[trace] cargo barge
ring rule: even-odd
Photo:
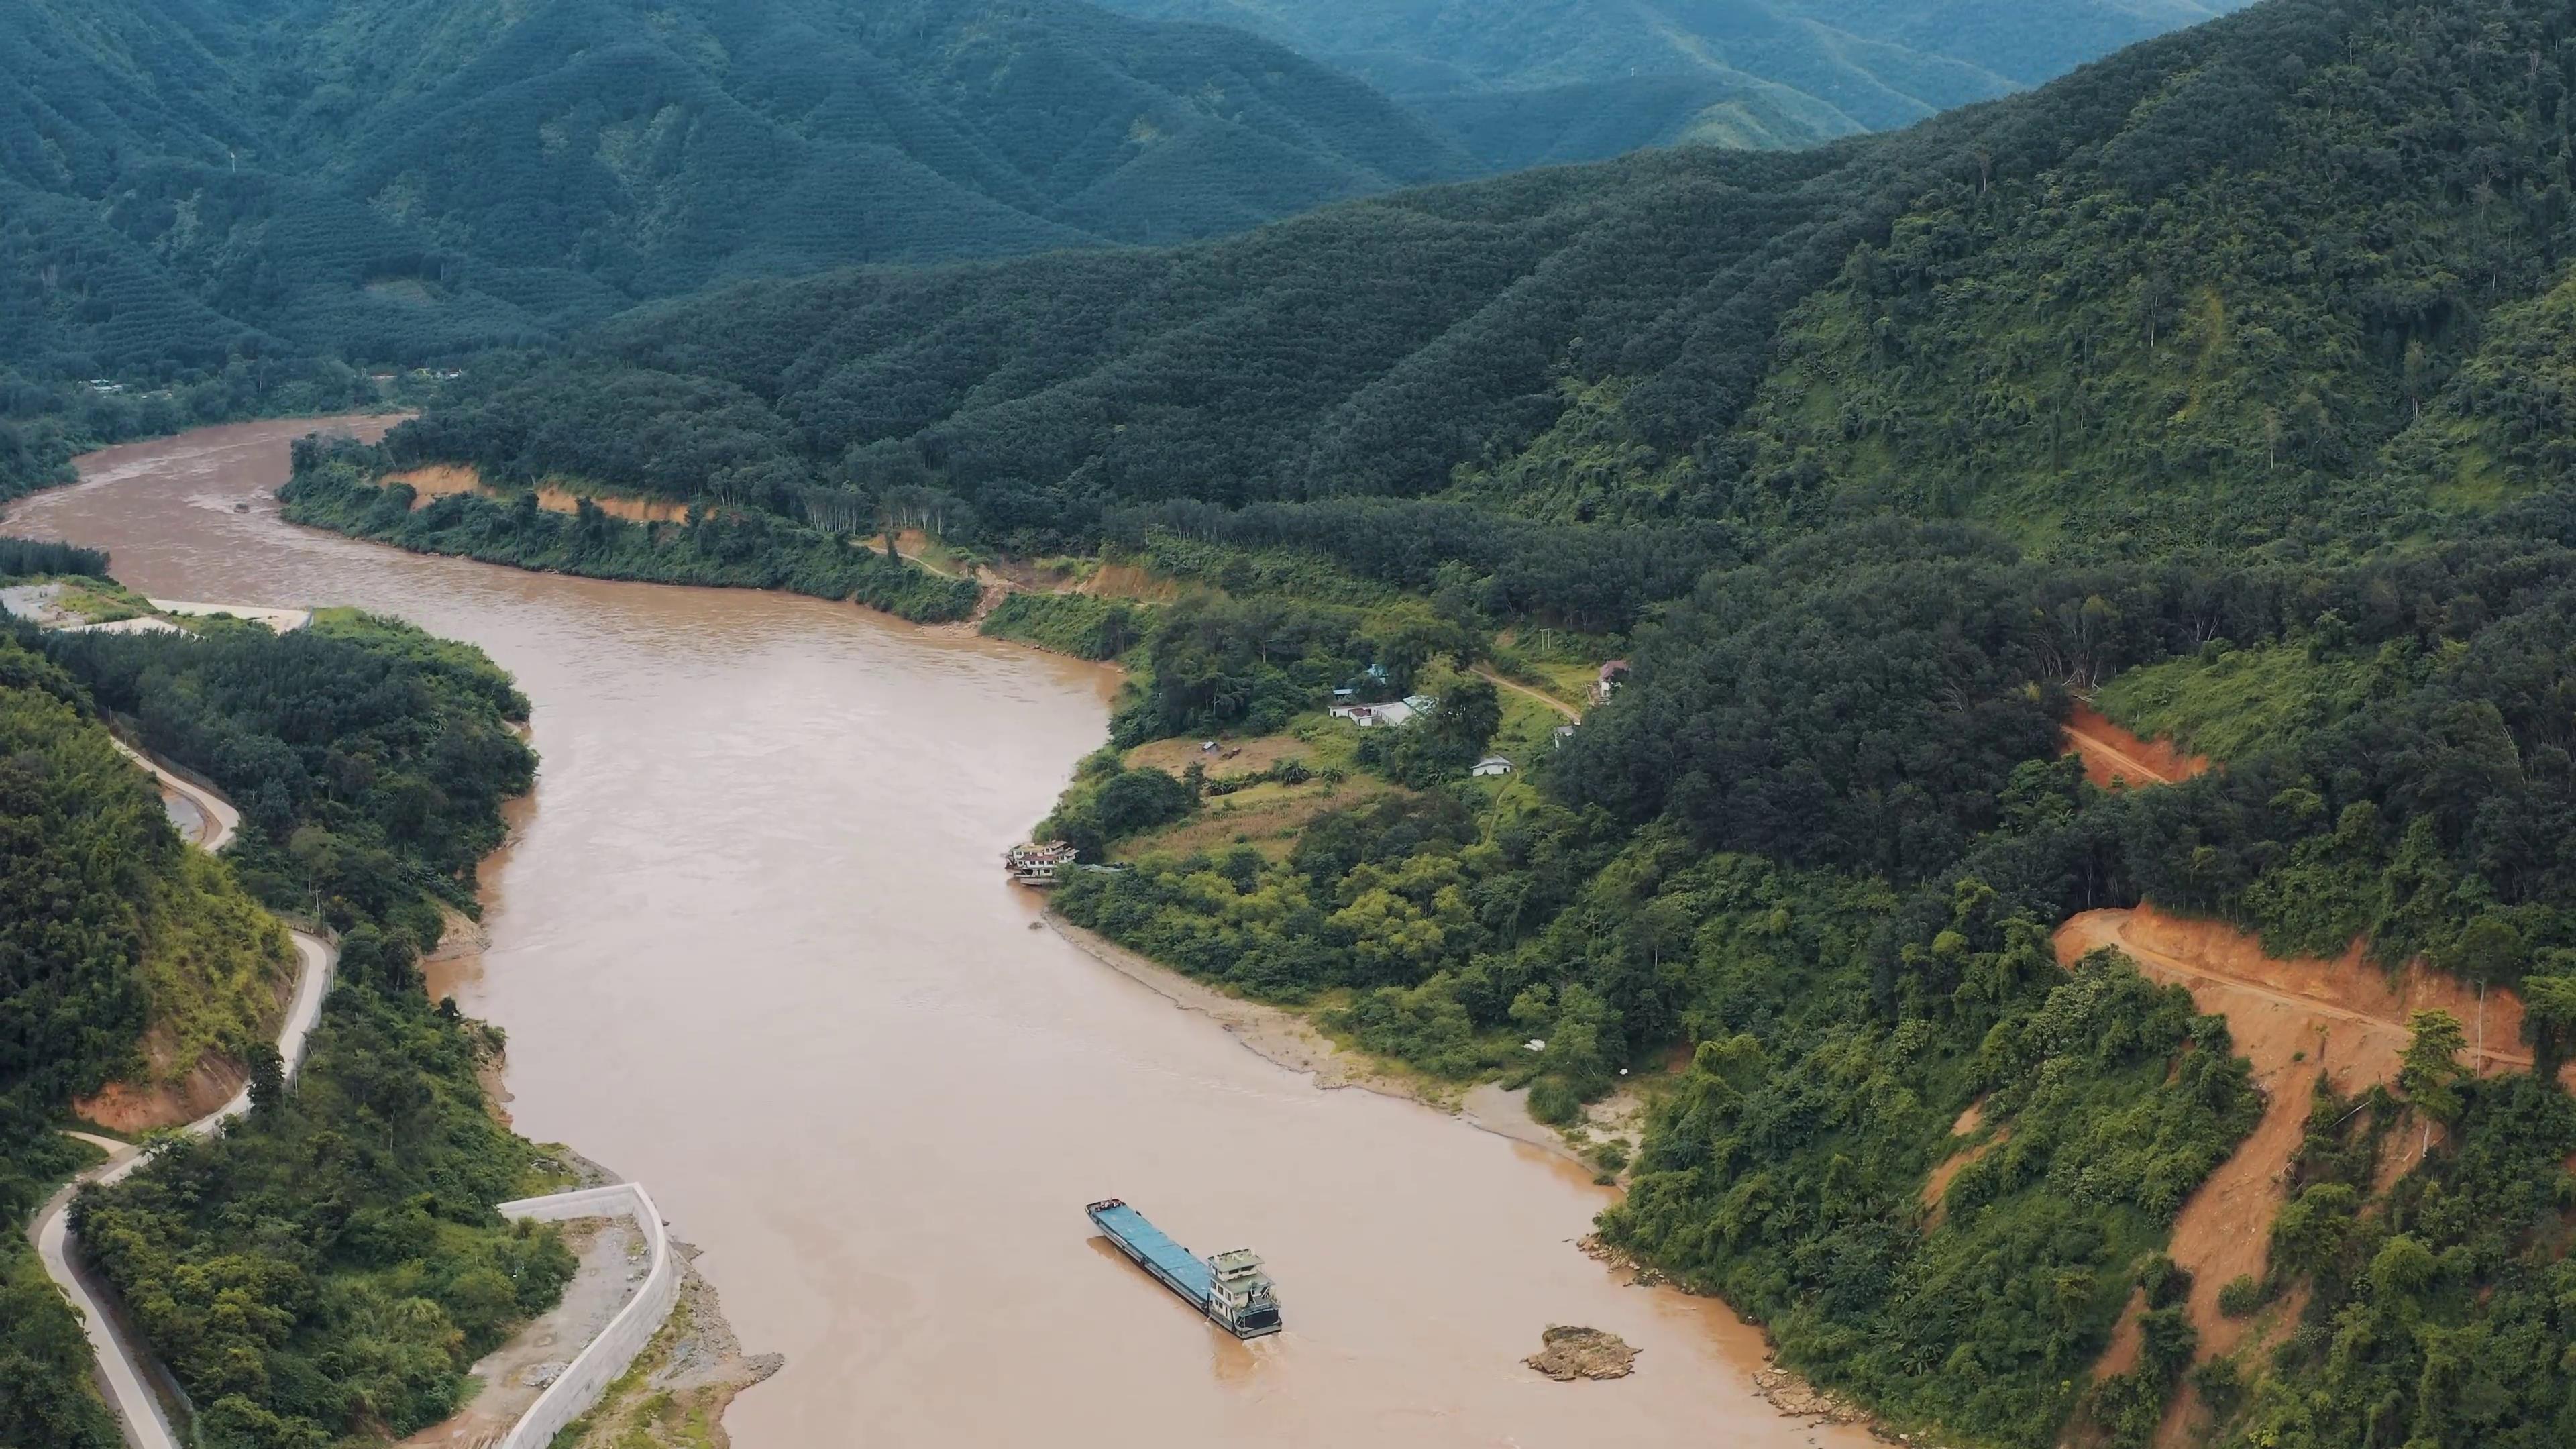
[[[1088,1204],[1087,1216],[1114,1245],[1213,1321],[1244,1340],[1281,1332],[1282,1322],[1271,1279],[1264,1273],[1261,1259],[1248,1250],[1233,1250],[1200,1260],[1149,1222],[1141,1213],[1115,1198]]]

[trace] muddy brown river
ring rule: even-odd
[[[747,1350],[784,1352],[785,1371],[737,1401],[726,1422],[742,1449],[998,1446],[1858,1446],[1863,1435],[1782,1420],[1751,1391],[1760,1341],[1716,1302],[1627,1285],[1572,1246],[1608,1198],[1578,1168],[1406,1100],[1317,1088],[1032,923],[1036,904],[1001,880],[997,853],[1036,820],[1104,729],[1111,678],[1100,669],[778,594],[591,582],[418,556],[285,525],[270,495],[307,420],[210,429],[82,459],[83,484],[14,504],[8,530],[109,548],[121,579],[151,596],[276,605],[357,605],[484,647],[530,695],[542,773],[512,846],[485,866],[489,950],[440,986],[508,1032],[510,1106],[521,1132],[572,1146],[647,1184],[722,1295]],[[1199,1251],[1253,1246],[1278,1278],[1289,1329],[1246,1346],[1223,1334],[1094,1237],[1082,1205],[1115,1194]],[[1608,1328],[1644,1351],[1626,1380],[1555,1384],[1520,1365],[1556,1322]]]

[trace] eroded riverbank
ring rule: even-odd
[[[438,987],[511,1034],[510,1110],[527,1136],[569,1142],[650,1184],[749,1344],[786,1353],[787,1370],[736,1402],[726,1420],[738,1445],[1460,1445],[1860,1444],[1861,1434],[1783,1421],[1753,1393],[1761,1338],[1715,1302],[1627,1283],[1573,1248],[1608,1195],[1583,1168],[1373,1093],[1320,1091],[1043,930],[993,865],[1102,735],[1110,676],[1090,667],[801,598],[586,581],[413,555],[287,527],[269,498],[299,425],[256,424],[112,451],[86,462],[91,483],[20,503],[13,531],[70,536],[115,551],[118,574],[153,595],[377,608],[484,647],[531,695],[544,775],[513,844],[486,867],[488,948],[449,966]],[[1123,1195],[1196,1246],[1259,1248],[1282,1283],[1290,1332],[1247,1347],[1214,1330],[1090,1238],[1083,1202]],[[1548,1323],[1591,1324],[1643,1350],[1634,1375],[1614,1382],[1553,1384],[1521,1364]]]

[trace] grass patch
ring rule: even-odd
[[[2223,760],[2288,743],[2307,732],[2333,724],[2374,697],[2411,679],[2424,662],[2407,650],[2393,649],[2365,658],[2322,652],[2309,644],[2292,642],[2242,650],[2215,646],[2198,655],[2125,671],[2097,692],[2094,703],[2109,719],[2145,738],[2171,738],[2189,751]]]
[[[151,905],[142,969],[153,1025],[149,1042],[155,1078],[172,1082],[184,1077],[209,1055],[238,1059],[255,1044],[267,1039],[280,1009],[280,985],[290,977],[295,956],[285,930],[238,886],[225,864],[192,850],[181,857],[174,878]]]
[[[1151,630],[1158,610],[1150,604],[1079,594],[1061,594],[1020,591],[1006,595],[981,622],[978,631],[987,637],[1009,640],[1087,660],[1108,660],[1122,656],[1144,639]]]
[[[21,577],[0,577],[0,586],[52,586],[51,609],[58,615],[83,623],[106,623],[151,615],[157,612],[146,598],[112,579],[69,574],[52,574]]]
[[[1393,602],[1400,594],[1391,586],[1363,577],[1322,553],[1292,548],[1246,549],[1156,530],[1148,536],[1141,560],[1153,574],[1214,587],[1232,596],[1267,596],[1367,608]]]

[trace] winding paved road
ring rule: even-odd
[[[131,1449],[182,1449],[147,1382],[144,1353],[125,1339],[75,1266],[69,1252],[68,1207],[81,1185],[114,1183],[146,1161],[143,1149],[89,1133],[69,1134],[111,1153],[108,1160],[78,1176],[50,1199],[33,1218],[28,1231],[47,1272],[79,1310],[99,1364],[100,1378]],[[280,1032],[279,1049],[289,1081],[300,1068],[310,1032],[318,1020],[337,955],[327,942],[301,931],[291,931],[300,964],[296,990]],[[178,777],[119,741],[118,748],[153,775],[165,789],[185,797],[197,808],[203,825],[197,844],[211,852],[230,842],[239,828],[239,813],[217,794]],[[249,1110],[247,1085],[222,1106],[182,1129],[193,1136],[208,1136],[225,1121]]]

